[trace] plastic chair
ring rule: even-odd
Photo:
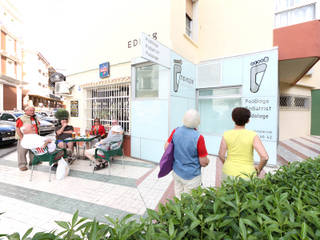
[[[41,152],[40,152],[36,150],[31,150],[34,155],[34,157],[32,161],[32,168],[30,176],[30,181],[32,181],[34,166],[40,163],[41,162],[48,162],[50,167],[49,168],[49,183],[51,180],[51,169],[54,164],[63,157],[65,157],[67,156],[66,151],[65,149],[61,149],[57,148],[55,151],[50,153],[48,150],[48,147],[44,148],[41,148]]]
[[[109,175],[111,175],[111,162],[110,157],[115,156],[122,156],[122,166],[124,166],[124,157],[123,146],[123,142],[122,142],[119,148],[112,150],[107,150],[100,148],[96,148],[95,151],[95,156],[94,154],[95,159],[101,159],[107,161],[109,166]],[[99,151],[103,152],[103,155],[99,155],[98,152]],[[110,142],[110,146],[112,146],[112,144],[116,144],[116,142],[112,142],[111,144]],[[95,164],[93,164],[93,174],[94,172],[94,168]]]

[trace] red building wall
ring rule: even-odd
[[[11,86],[7,85],[3,85],[3,102],[4,110],[14,110],[12,109],[17,108],[17,92],[16,87]]]

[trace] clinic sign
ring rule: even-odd
[[[180,83],[184,82],[188,84],[192,87],[194,86],[194,79],[190,78],[191,77],[187,77],[183,75],[182,74],[182,66],[183,62],[182,59],[174,59],[173,62],[174,62],[173,67],[173,92],[177,93],[178,92]]]
[[[251,117],[249,125],[252,130],[256,131],[260,138],[264,141],[277,142],[278,138],[278,53],[277,49],[271,50],[249,55],[244,58],[244,79],[243,88],[242,105],[251,111]]]
[[[180,55],[173,51],[171,51],[171,78],[170,95],[173,96],[195,99],[195,89],[196,69],[196,65],[184,58]]]
[[[141,52],[142,50],[141,56],[146,59],[152,62],[157,63],[167,68],[170,68],[170,54],[171,50],[155,40],[151,37],[144,33],[142,33],[141,38]]]

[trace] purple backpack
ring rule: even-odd
[[[160,161],[160,170],[158,174],[158,178],[164,177],[165,176],[169,173],[171,172],[173,166],[174,158],[174,145],[172,141],[171,141],[168,146],[163,155]]]

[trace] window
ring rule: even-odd
[[[13,121],[16,119],[10,114],[3,113],[0,118],[0,120]]]
[[[186,33],[189,37],[193,37],[191,36],[192,32],[192,20],[186,13]]]
[[[16,78],[15,69],[15,63],[11,60],[7,58],[6,63],[6,75],[13,78]]]
[[[14,55],[15,55],[15,40],[7,34],[6,37],[6,50],[9,54]]]
[[[280,98],[280,107],[281,109],[294,110],[309,110],[310,108],[311,102],[311,98],[307,96],[289,95],[281,95]]]
[[[281,27],[300,23],[312,20],[316,18],[316,5],[317,1],[315,0],[277,0],[276,2],[275,23],[275,27]]]
[[[186,25],[185,34],[190,37],[193,41],[197,42],[198,38],[198,0],[186,0],[186,13],[185,17]]]
[[[93,125],[94,118],[99,118],[101,122],[104,126],[111,125],[111,119],[117,119],[124,130],[128,135],[130,132],[130,121],[129,117],[130,109],[130,83],[121,83],[117,84],[111,84],[104,87],[89,89],[87,92],[88,96],[87,101],[87,125],[89,129]]]
[[[151,65],[149,65],[139,66],[135,68],[136,70],[136,74],[135,72],[136,77],[135,92],[135,96],[136,98],[145,97],[158,97],[159,75],[159,65],[155,64]]]
[[[200,115],[201,121],[199,128],[200,132],[217,135],[222,135],[224,131],[234,128],[234,124],[231,117],[232,110],[236,107],[241,106],[241,87],[229,87],[227,88],[198,89],[198,107]]]

